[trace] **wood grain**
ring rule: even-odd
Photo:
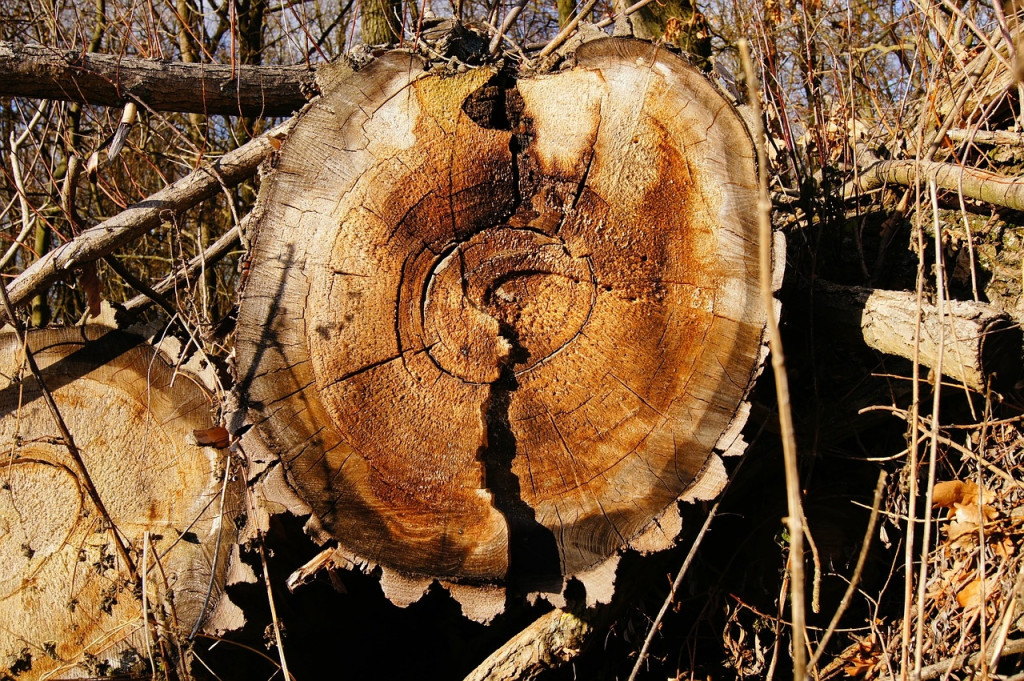
[[[418,56],[392,51],[325,94],[295,125],[262,189],[254,219],[259,231],[239,311],[237,346],[240,393],[263,440],[283,460],[289,482],[312,507],[317,520],[355,561],[380,565],[421,585],[435,578],[458,584],[509,584],[516,590],[559,593],[570,576],[607,580],[617,552],[634,541],[662,549],[673,537],[653,541],[659,521],[692,488],[703,498],[716,492],[725,475],[714,449],[736,416],[760,362],[764,315],[758,304],[755,235],[756,174],[751,138],[733,107],[684,60],[639,40],[601,39],[581,46],[572,69],[524,78],[485,67],[453,76],[430,76]]]
[[[145,567],[151,634],[159,621],[164,636],[184,638],[216,598],[216,580],[210,600],[211,572],[222,572],[231,539],[217,540],[232,524],[222,525],[219,513],[225,461],[223,452],[188,443],[192,431],[213,425],[210,394],[186,375],[178,372],[138,337],[98,327],[33,331],[28,340],[62,415],[80,448],[88,473],[140,571]],[[119,562],[109,530],[84,493],[35,381],[22,366],[22,350],[13,334],[0,335],[0,561],[0,659],[8,668],[7,673],[20,680],[134,668],[146,656],[140,587]],[[142,566],[143,538],[150,535],[149,565]]]

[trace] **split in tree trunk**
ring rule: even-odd
[[[88,496],[34,378],[22,367],[24,355],[14,333],[0,334],[0,565],[0,660],[11,666],[3,676],[21,680],[147,669],[154,659],[179,664],[169,647],[185,639],[217,600],[218,584],[233,537],[225,536],[234,524],[220,513],[234,504],[225,484],[226,453],[190,443],[193,432],[213,426],[210,394],[136,336],[100,327],[38,330],[29,334],[29,344],[61,413],[78,446],[89,477],[142,578],[135,582],[119,558],[108,525]],[[146,613],[142,607],[142,584],[146,592]]]
[[[237,335],[238,391],[259,436],[282,461],[288,481],[315,513],[309,527],[335,539],[351,564],[383,566],[385,593],[402,605],[417,599],[434,578],[442,582],[474,617],[486,619],[502,609],[506,592],[545,592],[555,604],[570,577],[583,582],[589,603],[610,598],[618,551],[629,546],[653,551],[670,546],[680,528],[676,501],[716,495],[726,474],[716,451],[733,442],[747,412],[740,408],[760,364],[765,316],[757,296],[756,209],[757,183],[751,138],[735,110],[696,70],[669,52],[639,41],[600,38],[579,48],[574,69],[526,79],[485,67],[447,78],[427,75],[420,57],[395,51],[341,81],[299,120],[263,186],[254,217],[258,235],[240,305]]]

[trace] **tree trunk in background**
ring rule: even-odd
[[[363,4],[362,19],[362,32],[363,42],[368,45],[384,45],[397,44],[401,37],[402,22],[401,17],[402,5],[401,0],[365,0]]]
[[[559,20],[559,26],[563,27],[570,21],[574,14],[577,4],[574,0],[556,0],[556,4]]]
[[[681,48],[688,56],[693,63],[703,69],[709,68],[708,60],[711,55],[711,35],[707,20],[691,0],[661,0],[647,4],[631,17],[636,37],[651,40],[662,39]]]
[[[504,608],[505,592],[544,592],[557,603],[571,577],[584,584],[589,604],[609,599],[620,549],[656,550],[672,545],[681,525],[676,502],[714,496],[726,478],[719,451],[732,450],[746,413],[742,405],[760,362],[765,316],[758,298],[755,206],[757,185],[752,142],[738,114],[710,83],[680,57],[645,42],[609,38],[586,43],[576,51],[577,67],[539,78],[514,78],[483,67],[445,78],[425,75],[421,57],[395,51],[337,82],[296,124],[263,186],[252,223],[258,234],[236,324],[238,392],[256,426],[249,431],[282,460],[289,482],[315,513],[309,529],[340,544],[340,555],[359,565],[381,565],[385,594],[401,605],[416,600],[436,578],[447,585],[469,616],[486,621]]]

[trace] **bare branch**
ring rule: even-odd
[[[37,45],[19,45],[0,40],[0,97],[25,97],[77,102],[94,105],[118,107],[133,99],[154,110],[209,114],[277,117],[289,115],[303,106],[315,91],[314,72],[304,66],[239,66],[169,62],[60,50]]]
[[[222,186],[234,186],[253,175],[259,164],[275,149],[271,139],[284,137],[292,125],[290,121],[226,154],[209,167],[201,168],[98,225],[82,232],[75,238],[43,256],[14,280],[7,288],[12,304],[16,306],[28,301],[32,296],[57,281],[70,270],[103,257],[137,237],[154,228],[169,215],[186,210],[211,197],[219,191]]]
[[[920,181],[933,180],[937,188],[952,191],[962,191],[964,196],[1015,210],[1024,210],[1024,179],[1001,175],[983,170],[964,167],[956,164],[913,160],[881,161],[864,171],[853,186],[851,182],[844,190],[844,196],[853,196],[855,188],[863,192],[880,187],[887,183],[910,187]]]

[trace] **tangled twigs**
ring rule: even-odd
[[[202,167],[98,225],[84,231],[75,238],[43,256],[18,276],[6,289],[13,308],[20,305],[61,278],[70,270],[101,258],[159,225],[169,215],[189,209],[216,194],[222,185],[233,186],[251,177],[259,165],[275,148],[273,141],[286,135],[292,124],[290,121],[228,153],[212,164],[212,169]],[[0,321],[5,321],[6,311]]]

